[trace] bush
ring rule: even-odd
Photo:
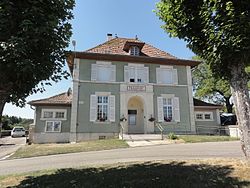
[[[174,140],[178,139],[178,136],[171,132],[171,133],[168,134],[168,138],[172,140]]]

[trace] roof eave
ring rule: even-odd
[[[85,52],[80,52],[72,51],[67,53],[67,62],[72,74],[73,68],[74,57],[75,58],[83,59],[98,60],[105,60],[114,61],[133,62],[150,63],[154,64],[171,65],[178,65],[189,66],[193,67],[196,66],[201,63],[200,61],[190,60],[181,59],[169,58],[148,57],[146,56],[132,56],[128,55],[112,54],[95,53]]]

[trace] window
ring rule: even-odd
[[[165,99],[167,98],[163,98],[163,109],[164,121],[169,122],[171,122],[173,119],[173,111],[172,100],[171,98]]]
[[[139,56],[140,52],[139,48],[136,46],[132,46],[130,49],[130,55],[137,56]]]
[[[196,112],[195,115],[196,120],[199,121],[212,121],[213,119],[213,113],[211,112]]]
[[[179,103],[179,99],[178,97],[174,97],[174,95],[170,94],[163,94],[162,97],[157,97],[157,104],[158,118],[158,122],[180,122],[180,114]]]
[[[53,112],[49,111],[44,111],[44,113],[43,117],[46,118],[53,118]]]
[[[125,82],[136,83],[148,83],[149,72],[149,68],[147,67],[145,67],[141,64],[134,64],[136,65],[132,65],[126,66],[124,68],[124,78]]]
[[[98,96],[97,101],[97,120],[100,121],[107,121],[108,119],[108,97],[106,96]]]
[[[56,118],[65,118],[65,112],[56,112],[55,117]]]
[[[61,121],[46,121],[45,132],[61,132]]]
[[[156,69],[156,75],[157,83],[166,84],[178,84],[178,80],[177,69],[173,69],[173,67],[171,66],[161,66],[157,68]]]
[[[116,66],[111,64],[112,63],[104,62],[98,62],[98,64],[92,64],[91,71],[91,80],[94,81],[111,82],[115,82],[116,78]]]
[[[92,95],[90,97],[90,121],[93,122],[115,122],[115,97],[114,95],[106,94],[107,95],[103,94],[105,92],[100,92],[100,95],[97,91],[96,93],[98,94]]]
[[[199,114],[201,113],[197,114],[196,115],[196,119],[202,120],[203,118],[203,114]]]
[[[66,114],[67,110],[65,109],[42,109],[42,113],[41,118],[43,120],[55,120],[53,119],[58,120],[66,120],[67,118],[66,119]]]

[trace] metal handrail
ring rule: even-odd
[[[120,132],[121,138],[123,141],[124,128],[121,122],[120,123]]]
[[[164,129],[161,125],[160,123],[156,122],[153,124],[160,130],[161,134],[161,140],[163,140],[163,133]]]

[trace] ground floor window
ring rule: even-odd
[[[90,121],[93,122],[115,122],[115,97],[114,95],[106,94],[106,95],[101,92],[95,94],[97,95],[91,95],[90,98]]]
[[[171,122],[173,119],[173,103],[171,98],[163,98],[163,109],[164,121],[169,122]]]
[[[98,96],[97,99],[97,120],[100,121],[107,121],[108,119],[108,96]]]
[[[45,132],[61,132],[61,121],[46,121],[45,130]]]
[[[162,96],[161,97],[157,97],[157,104],[158,118],[158,122],[180,122],[180,114],[179,101],[179,97],[176,97],[172,94],[162,94]]]

